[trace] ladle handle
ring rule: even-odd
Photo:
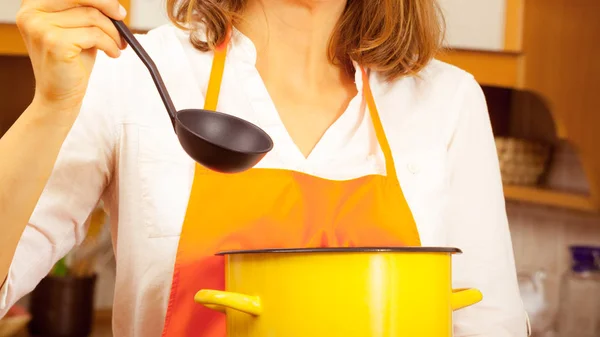
[[[159,72],[154,62],[124,22],[122,21],[115,20],[111,18],[111,20],[121,35],[131,47],[148,69],[161,97],[173,125],[175,127],[175,118],[177,111],[170,96]]]

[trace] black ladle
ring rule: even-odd
[[[273,143],[269,135],[256,125],[237,117],[215,111],[200,109],[188,109],[177,111],[155,64],[123,21],[112,20],[117,29],[146,66],[150,73],[168,113],[180,143],[189,156],[200,164],[214,171],[225,173],[235,173],[247,170],[256,165],[273,147]]]

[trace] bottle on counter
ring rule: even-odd
[[[554,313],[551,309],[546,290],[546,282],[547,276],[545,270],[525,271],[521,270],[518,274],[518,281],[522,299],[530,321],[530,328],[531,336],[536,337],[548,337],[553,328],[554,320]]]
[[[559,309],[556,322],[557,326],[557,337],[596,337],[600,336],[600,247],[584,246],[572,246],[568,248],[570,249],[572,266],[564,275],[561,281]]]

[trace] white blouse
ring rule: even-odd
[[[58,260],[83,240],[86,234],[85,221],[99,200],[103,200],[111,219],[111,228],[117,264],[113,326],[116,337],[160,337],[167,304],[176,250],[193,178],[194,163],[181,148],[149,73],[130,48],[118,59],[113,60],[100,53],[95,66],[81,113],[64,144],[51,177],[18,246],[6,283],[0,293],[0,317],[21,297],[32,290]],[[417,77],[407,77],[389,84],[373,72],[370,83],[393,154],[401,186],[414,215],[424,246],[449,246],[461,248],[464,254],[454,256],[453,283],[454,288],[477,287],[484,293],[484,301],[455,313],[455,336],[526,337],[526,316],[519,293],[496,151],[485,99],[480,87],[471,75],[453,66],[434,60]],[[304,158],[289,136],[255,67],[256,49],[248,38],[236,31],[227,59],[218,110],[252,121],[264,129],[274,140],[275,148],[259,163],[257,167],[290,169],[334,180],[343,180],[376,173],[385,175],[385,164],[362,98],[360,70],[355,78],[358,93],[342,116],[329,129],[308,158]],[[138,37],[155,61],[178,109],[203,107],[213,54],[194,50],[186,34],[169,24]]]

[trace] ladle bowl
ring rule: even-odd
[[[272,149],[273,144],[270,138],[263,130],[251,123],[240,118],[215,111],[196,109],[179,110],[176,116],[175,131],[182,146],[189,156],[202,165],[212,170],[224,173],[234,173],[243,171],[253,167]]]
[[[247,121],[237,117],[216,111],[203,109],[189,109],[177,111],[155,64],[148,54],[123,21],[112,20],[117,29],[148,69],[169,115],[176,134],[182,147],[189,156],[201,165],[211,170],[223,173],[237,173],[253,168],[273,147],[273,141],[266,132],[257,126]]]

